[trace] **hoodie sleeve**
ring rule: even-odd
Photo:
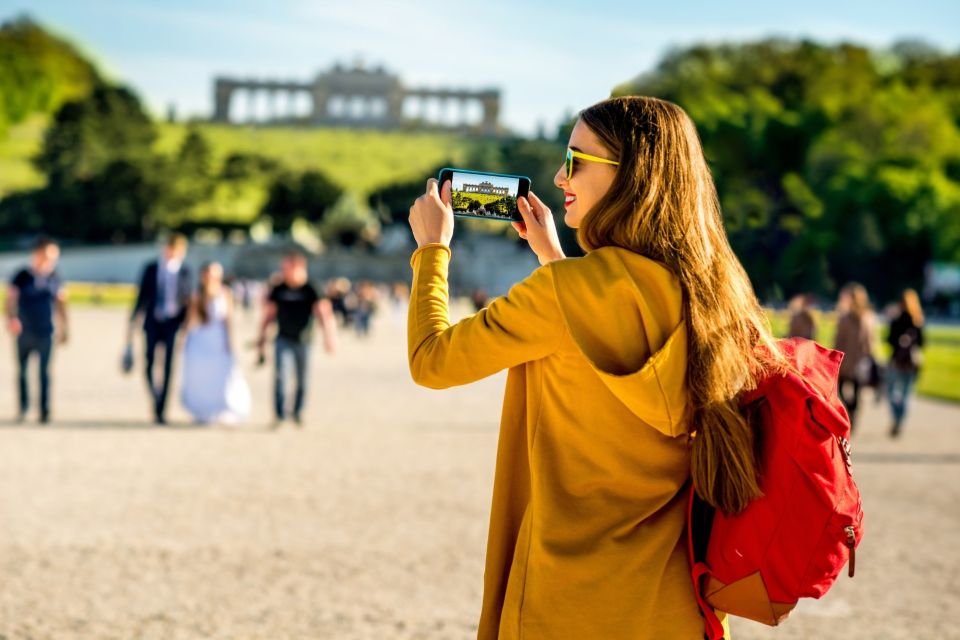
[[[560,314],[553,283],[552,272],[549,267],[542,267],[512,288],[507,295],[493,300],[487,308],[452,325],[449,319],[448,269],[451,253],[448,247],[431,243],[416,250],[411,259],[413,274],[408,322],[408,355],[411,374],[416,383],[431,388],[443,388],[466,384],[486,377],[506,368],[545,357],[555,351],[566,328]]]

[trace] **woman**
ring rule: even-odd
[[[231,342],[231,320],[234,312],[231,293],[223,284],[223,269],[219,263],[213,262],[202,266],[198,291],[193,295],[188,313],[188,327],[184,349],[182,402],[197,422],[205,424],[219,422],[232,424],[244,421],[249,415],[251,402],[249,387],[235,363]]]
[[[892,354],[886,374],[887,378],[887,392],[893,416],[893,423],[889,435],[894,438],[900,435],[910,393],[921,364],[921,350],[924,339],[923,334],[924,316],[917,292],[912,289],[907,289],[901,294],[899,315],[891,322],[888,341],[892,348]]]
[[[486,308],[454,325],[449,322],[447,272],[454,224],[449,185],[432,181],[410,210],[410,223],[419,247],[414,253],[408,336],[410,370],[417,383],[436,388],[465,384],[509,367],[500,432],[486,564],[484,593],[478,638],[602,638],[606,640],[654,638],[701,639],[705,630],[696,604],[682,537],[690,473],[704,500],[728,512],[739,512],[758,492],[752,432],[736,407],[738,394],[783,365],[764,314],[724,233],[716,192],[692,120],[675,104],[643,96],[606,100],[583,111],[571,134],[566,161],[553,180],[565,194],[565,223],[576,229],[586,257],[564,260],[550,210],[532,193],[518,202],[524,224],[517,226],[544,266]]]
[[[873,348],[875,332],[875,321],[866,289],[858,283],[851,283],[843,288],[838,299],[837,311],[838,315],[835,338],[835,349],[845,354],[839,372],[839,395],[849,415],[852,434],[856,424],[856,414],[859,403],[861,387],[865,385],[877,386],[876,362],[873,355]]]
[[[794,297],[788,305],[789,317],[788,338],[798,337],[810,340],[816,340],[816,320],[813,314],[812,307],[812,297],[805,294],[801,294]]]

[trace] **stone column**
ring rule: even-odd
[[[403,113],[404,93],[399,90],[394,90],[387,96],[387,111],[385,115],[385,119],[387,127],[396,127],[400,126],[403,120]]]
[[[325,88],[319,85],[314,85],[310,91],[312,102],[312,109],[311,120],[315,123],[319,123],[327,120],[330,116],[328,109],[328,101],[330,96]]]
[[[252,124],[256,122],[256,87],[252,86],[247,86],[247,100],[248,106],[247,121]]]
[[[229,83],[219,79],[215,81],[214,96],[214,107],[213,122],[228,123],[230,119],[230,106],[233,89]]]
[[[483,109],[483,116],[481,126],[481,131],[486,135],[496,135],[498,130],[499,110],[499,96],[493,95],[482,97],[481,102]]]

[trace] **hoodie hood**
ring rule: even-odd
[[[678,279],[661,264],[630,251],[614,247],[605,247],[591,252],[583,258],[552,263],[559,307],[572,337],[607,388],[636,416],[665,435],[674,437],[688,433],[689,397],[686,381],[687,351],[687,331],[683,316],[682,293]]]

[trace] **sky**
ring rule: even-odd
[[[532,134],[542,126],[549,132],[568,115],[608,96],[614,86],[652,69],[667,50],[692,44],[751,40],[772,36],[805,37],[828,43],[846,40],[881,48],[903,39],[920,39],[948,51],[960,51],[960,1],[811,0],[801,3],[672,0],[668,2],[608,0],[490,0],[486,2],[351,0],[0,0],[0,21],[25,14],[73,41],[111,78],[133,87],[157,116],[173,105],[179,117],[208,117],[212,111],[212,82],[215,75],[307,81],[337,62],[349,65],[360,59],[369,67],[381,65],[399,76],[406,86],[428,87],[499,88],[502,93],[501,122],[522,133]]]

